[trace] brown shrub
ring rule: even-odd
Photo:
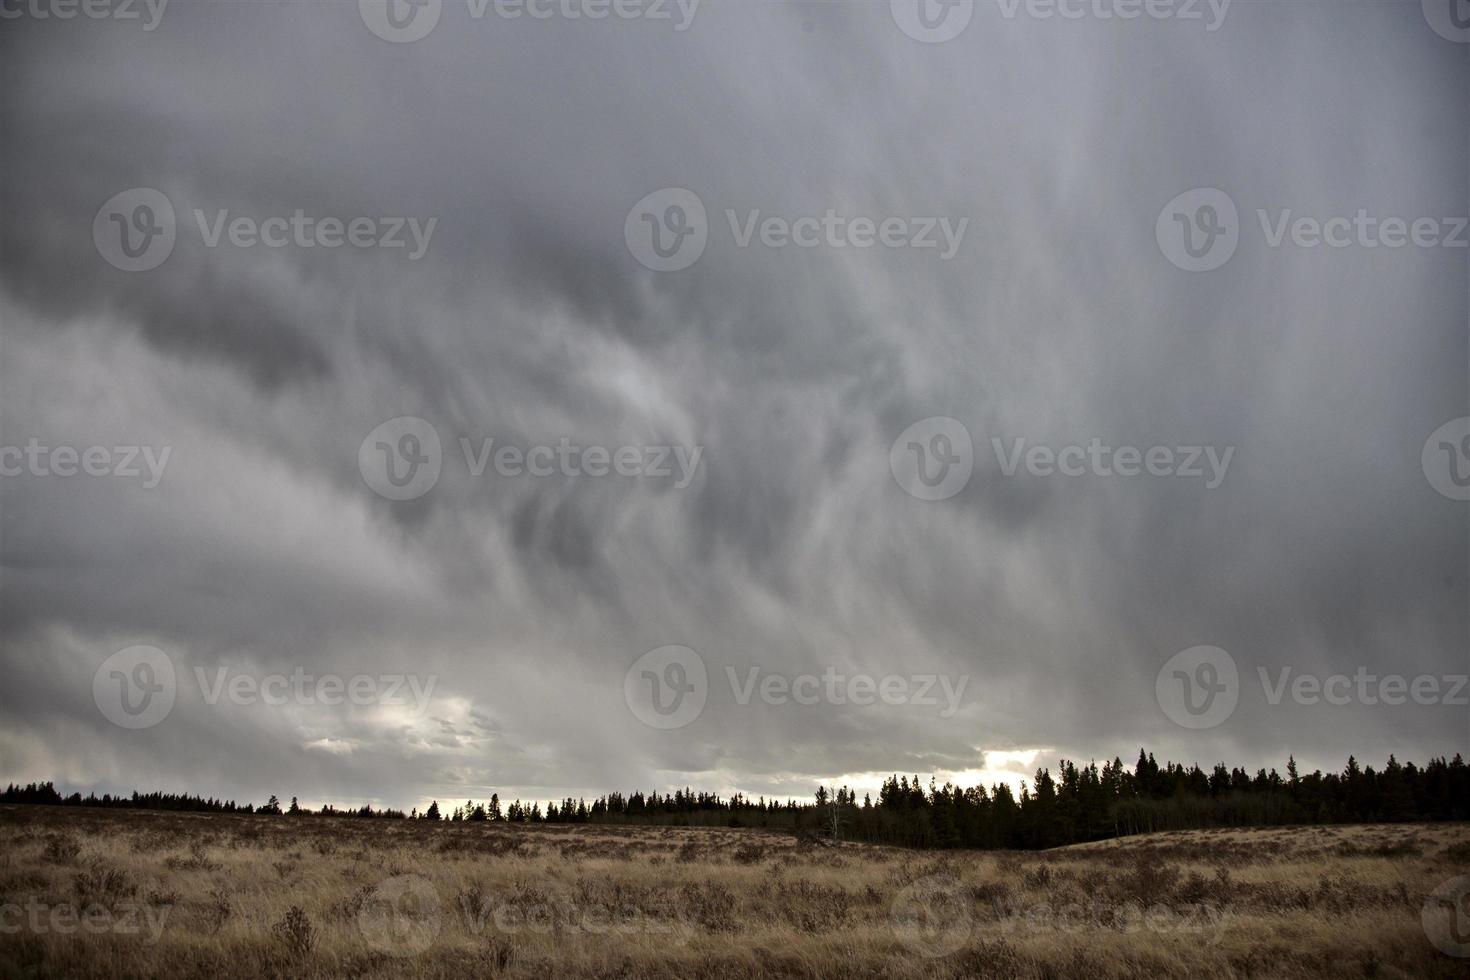
[[[202,842],[196,842],[191,845],[189,857],[170,856],[165,862],[166,866],[172,870],[195,871],[213,871],[218,869],[219,865],[208,859],[206,848]]]
[[[970,887],[970,896],[981,910],[981,915],[988,917],[991,912],[997,919],[1007,916],[1015,912],[1016,904],[1012,887],[1004,881],[984,881]]]
[[[711,932],[734,931],[738,922],[735,915],[735,896],[726,886],[713,882],[703,881],[682,886],[679,892],[679,901],[682,911],[688,920]]]
[[[1154,851],[1144,851],[1139,853],[1134,865],[1118,882],[1122,897],[1148,905],[1169,900],[1173,893],[1181,873],[1179,866],[1165,863]]]
[[[75,874],[73,881],[74,891],[82,905],[97,904],[112,910],[122,899],[131,898],[136,894],[137,888],[120,869],[98,863],[88,870]]]
[[[204,906],[204,915],[206,923],[211,933],[218,933],[228,919],[232,916],[234,908],[229,896],[223,889],[215,889],[210,894],[208,903]]]
[[[1462,841],[1450,845],[1440,852],[1440,857],[1446,860],[1462,864],[1470,864],[1470,841]]]
[[[315,930],[306,912],[299,906],[292,905],[282,920],[272,925],[272,933],[292,956],[300,957],[309,954],[316,945],[317,938]]]
[[[819,886],[805,879],[781,884],[775,891],[782,903],[782,912],[803,932],[812,933],[825,931],[840,927],[848,921],[851,909],[851,898],[847,890],[839,886]]]
[[[48,837],[43,849],[45,855],[49,861],[59,864],[68,864],[72,862],[78,857],[81,848],[80,843],[68,835],[55,834]]]

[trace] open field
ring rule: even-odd
[[[755,831],[445,823],[341,818],[196,815],[31,807],[0,808],[0,968],[6,976],[75,977],[291,976],[454,977],[1087,977],[1470,977],[1470,963],[1436,947],[1467,939],[1467,898],[1442,886],[1470,870],[1470,825],[1369,826],[1167,833],[1042,852],[912,852],[856,845],[826,847]]]

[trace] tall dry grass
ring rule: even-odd
[[[306,817],[246,817],[20,807],[0,809],[0,965],[7,977],[719,977],[1106,978],[1157,977],[1467,977],[1470,963],[1437,949],[1425,927],[1425,902],[1443,883],[1470,870],[1470,825],[1380,826],[1168,833],[1040,853],[916,852],[852,845],[831,848],[751,831],[463,824]]]

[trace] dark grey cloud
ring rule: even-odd
[[[0,314],[0,445],[171,446],[159,487],[121,478],[7,476],[0,480],[0,778],[410,804],[435,796],[557,797],[617,786],[685,785],[803,795],[816,780],[881,772],[1024,772],[1000,751],[1126,758],[1142,743],[1171,758],[1265,765],[1464,752],[1470,739],[1463,707],[1268,704],[1256,671],[1456,673],[1468,667],[1466,506],[1435,493],[1419,464],[1428,433],[1469,411],[1466,249],[1268,248],[1256,214],[1465,216],[1470,48],[1436,36],[1413,4],[1234,4],[1217,32],[1183,22],[1009,19],[982,1],[967,32],[940,46],[910,40],[881,3],[703,4],[687,32],[660,23],[476,20],[450,0],[434,33],[410,45],[375,38],[351,4],[172,3],[154,32],[119,22],[7,20],[0,29]],[[1005,476],[990,441],[1236,447],[1226,481]],[[726,215],[824,215],[968,217],[957,257],[912,249],[738,248]],[[738,703],[725,669],[968,676],[961,708]],[[432,674],[433,704],[422,713],[357,706],[207,704],[193,671],[264,674]],[[205,247],[193,211],[259,218],[282,215],[436,218],[428,250]],[[477,445],[702,446],[697,478],[471,475],[459,438]],[[122,733],[97,710],[91,680],[108,654],[142,642],[167,651],[180,670],[178,703],[158,727]],[[1204,643],[1230,650],[1245,680],[1235,715],[1209,731],[1180,729],[1155,701],[1155,674],[1174,653]],[[1241,245],[1223,269],[1188,274],[1162,256],[1153,229],[1163,203],[1191,187],[1221,187],[1239,207]],[[889,445],[909,424],[934,415],[959,419],[974,437],[974,476],[956,497],[928,503],[904,494],[888,471]],[[694,724],[670,733],[644,726],[623,701],[624,672],[649,649],[691,646],[710,667],[709,703]],[[179,215],[175,253],[146,274],[114,270],[93,247],[91,221],[104,200],[139,185],[163,191]],[[623,221],[639,198],[663,187],[688,187],[708,209],[709,246],[690,269],[654,274],[628,251]],[[421,416],[444,440],[443,473],[428,495],[394,503],[371,492],[358,468],[359,444],[380,422]]]

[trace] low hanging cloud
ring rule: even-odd
[[[583,16],[575,3],[523,18],[447,0],[411,17],[387,5],[173,3],[142,19],[37,17],[35,4],[1,24],[0,380],[5,476],[0,481],[0,776],[106,790],[161,787],[257,801],[272,793],[314,803],[572,795],[679,786],[805,797],[818,781],[906,772],[1014,782],[1035,766],[1119,755],[1280,767],[1464,752],[1470,730],[1450,688],[1467,669],[1467,557],[1457,422],[1469,414],[1466,255],[1453,226],[1465,213],[1467,46],[1411,4],[1200,5],[1207,17],[1042,16],[1030,5],[958,4],[954,21],[915,20],[902,4],[667,4],[671,17]],[[1393,676],[1436,679],[1435,698],[1392,704]]]

